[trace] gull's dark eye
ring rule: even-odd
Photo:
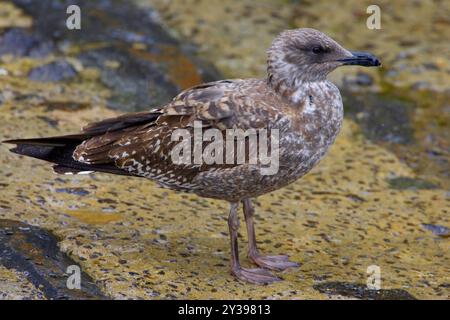
[[[319,46],[315,46],[314,48],[313,46],[312,52],[315,54],[320,54],[325,52],[324,48],[323,48]]]

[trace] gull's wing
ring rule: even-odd
[[[225,129],[234,128],[246,129],[251,128],[266,128],[269,123],[278,117],[277,112],[270,107],[270,98],[258,100],[252,94],[256,85],[265,85],[257,80],[225,80],[204,84],[191,88],[182,92],[163,108],[140,113],[130,114],[88,125],[83,132],[87,134],[103,133],[86,140],[76,148],[73,156],[75,160],[87,164],[113,164],[133,175],[144,176],[157,180],[163,184],[188,188],[193,187],[189,184],[200,171],[224,169],[235,165],[175,164],[171,158],[171,151],[180,141],[172,141],[172,134],[177,129],[185,129],[192,133],[195,122],[199,122],[203,128],[214,128],[224,132]]]

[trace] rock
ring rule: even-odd
[[[421,90],[430,89],[430,83],[429,83],[426,81],[417,81],[411,85],[411,89],[416,90]]]
[[[54,46],[52,42],[44,40],[44,38],[37,34],[30,33],[22,29],[12,28],[6,32],[0,39],[0,55],[11,54],[15,56],[19,56],[42,57],[47,55],[54,50]]]
[[[342,90],[343,97],[346,114],[355,120],[361,127],[362,131],[366,137],[374,141],[381,142],[389,142],[399,144],[411,144],[414,140],[414,130],[411,124],[411,114],[413,110],[413,104],[407,101],[403,100],[384,94],[371,93],[365,94],[351,93],[346,90]]]
[[[251,286],[233,279],[229,273],[229,252],[226,228],[227,205],[223,202],[160,189],[152,182],[103,174],[84,176],[55,176],[48,164],[32,159],[21,159],[7,151],[8,146],[0,144],[0,177],[0,214],[5,218],[30,222],[49,230],[58,237],[60,249],[80,263],[108,297],[119,299],[183,298],[188,299],[254,299],[328,299],[330,295],[311,288],[314,282],[335,280],[361,286],[366,280],[366,267],[375,262],[382,267],[382,287],[406,288],[417,299],[448,299],[448,258],[442,250],[443,242],[420,228],[425,216],[434,222],[445,222],[448,214],[445,207],[449,192],[442,188],[425,190],[392,189],[385,177],[416,177],[401,157],[386,149],[387,143],[374,144],[361,137],[361,130],[351,118],[361,111],[359,123],[384,117],[369,115],[374,111],[367,107],[345,104],[346,109],[351,111],[335,144],[317,168],[302,179],[283,189],[259,198],[257,204],[257,229],[261,237],[261,251],[266,254],[288,253],[294,261],[302,262],[302,268],[278,274],[285,279],[275,286]],[[133,98],[107,82],[110,75],[128,75],[120,59],[133,59],[136,66],[129,78],[131,82],[144,76],[146,82],[153,77],[147,70],[168,76],[168,82],[181,87],[204,77],[193,54],[175,41],[158,46],[158,40],[141,43],[125,42],[133,39],[145,41],[137,32],[117,33],[105,41],[96,41],[100,35],[66,31],[62,22],[57,31],[39,31],[57,44],[58,56],[72,55],[86,67],[78,74],[79,80],[67,84],[40,85],[22,77],[29,68],[28,59],[16,59],[17,76],[9,75],[1,78],[0,91],[6,100],[0,114],[2,120],[1,135],[7,138],[59,135],[77,132],[86,122],[116,116],[117,112],[104,108],[106,99],[122,108],[119,98],[127,97],[129,110],[147,107],[133,102]],[[152,1],[168,7],[176,2],[179,11],[171,14],[174,20],[189,19],[204,36],[195,38],[206,50],[202,52],[232,77],[262,76],[264,69],[264,51],[276,32],[285,28],[277,22],[286,22],[277,5],[263,6],[249,0],[233,3],[215,0],[189,1],[197,9],[186,15],[186,1]],[[413,121],[426,119],[429,126],[415,131],[416,139],[436,126],[433,119],[443,120],[444,112],[434,106],[417,115],[419,108],[412,109]],[[268,17],[266,25],[236,24],[235,17],[243,18],[244,9],[254,18],[261,13]],[[35,13],[32,7],[39,8],[41,1],[20,1],[39,24],[45,24],[45,9]],[[98,6],[98,18],[111,30],[111,15],[105,12],[113,1],[102,0]],[[402,103],[397,121],[405,120],[407,129],[411,115],[408,100]],[[81,196],[65,192],[55,193],[55,189],[69,189],[75,187],[84,187],[91,193]],[[177,64],[190,67],[189,78],[175,73]],[[141,86],[138,90],[142,95],[139,101],[156,102]],[[60,126],[49,126],[37,116],[45,116],[60,122]],[[349,47],[379,53],[378,49],[372,49],[350,42]],[[199,15],[208,16],[203,27],[195,23]],[[156,83],[155,89],[166,95],[165,84]],[[217,24],[217,20],[227,20],[228,31]],[[324,1],[311,2],[311,6],[330,6]],[[384,100],[369,105],[384,108]],[[62,6],[47,11],[65,12]],[[144,65],[145,75],[139,75],[140,65]],[[189,30],[189,25],[182,25],[179,30]],[[102,62],[102,55],[114,59]],[[271,13],[279,14],[279,18],[271,19]],[[411,150],[411,145],[405,143],[405,149]],[[183,79],[178,85],[173,79]],[[223,10],[228,5],[230,14]],[[214,16],[208,7],[214,7]],[[408,89],[407,96],[415,93]],[[228,62],[233,68],[225,68]],[[251,262],[244,258],[246,266]]]
[[[76,76],[77,74],[75,70],[70,63],[64,60],[60,60],[39,66],[31,70],[28,76],[29,79],[35,81],[50,82],[54,82],[66,80],[70,79]]]
[[[28,76],[29,79],[34,81],[51,82],[56,82],[61,81],[68,80],[76,76],[77,74],[74,68],[65,60],[60,60],[62,61],[57,61],[46,64],[35,68],[31,70]]]
[[[358,72],[355,76],[349,76],[351,75],[344,76],[344,86],[348,87],[357,86],[367,87],[372,85],[374,84],[374,80],[372,76],[366,73],[362,72]]]
[[[90,277],[86,273],[81,272],[81,290],[67,288],[67,280],[70,275],[66,273],[68,267],[77,264],[61,252],[58,247],[58,242],[56,238],[46,230],[20,222],[16,221],[0,219],[0,265],[24,273],[29,281],[44,294],[46,299],[104,299],[106,298]]]
[[[66,193],[80,196],[84,196],[89,194],[90,192],[87,190],[83,188],[58,188],[57,187],[56,192],[61,193]]]
[[[31,1],[23,0],[17,0],[13,2],[33,18],[33,26],[32,39],[46,39],[40,41],[49,41],[62,51],[69,47],[80,47],[79,59],[85,66],[100,69],[100,80],[112,93],[107,107],[123,111],[133,111],[146,110],[150,107],[164,104],[181,90],[197,84],[222,78],[217,70],[197,57],[191,46],[181,44],[166,31],[155,17],[154,11],[149,8],[138,8],[131,3],[106,0],[100,3],[84,0],[75,1],[69,0],[58,1],[54,0]],[[65,19],[61,19],[61,14],[70,4],[77,4],[82,9],[82,32],[70,30],[65,26]],[[30,78],[48,82],[42,79],[58,79],[53,81],[64,80],[73,76],[71,69],[64,67],[65,72],[58,71],[47,76],[47,69],[34,71]],[[18,44],[32,42],[28,38],[18,40]],[[111,68],[111,64],[104,61],[115,61],[116,68]],[[95,44],[94,48],[89,48],[88,44]],[[45,68],[54,69],[54,65]],[[64,75],[58,77],[56,73]],[[98,46],[99,43],[107,45]]]
[[[358,72],[357,75],[355,83],[360,86],[369,86],[373,84],[374,82],[373,77],[370,75],[366,73],[362,72]]]
[[[441,225],[427,224],[422,224],[423,227],[428,230],[432,232],[432,233],[441,237],[450,237],[450,228]]]
[[[435,71],[439,71],[440,70],[439,66],[435,63],[423,63],[423,65],[426,69]]]
[[[29,282],[24,273],[17,271],[13,269],[8,269],[0,265],[0,300],[41,300],[46,298],[40,289],[35,287],[31,282]]]
[[[108,101],[107,106],[113,109],[124,111],[136,111],[144,109],[154,105],[163,104],[168,101],[179,92],[179,87],[168,78],[156,65],[149,61],[141,60],[134,58],[125,50],[112,46],[104,49],[92,50],[81,54],[79,58],[88,67],[94,67],[102,69],[100,78],[102,83],[111,90],[111,96]],[[104,60],[118,61],[120,65],[116,68],[109,68],[104,66]]]
[[[401,289],[384,289],[376,290],[370,289],[365,285],[360,284],[356,283],[334,282],[324,282],[313,286],[317,291],[330,295],[339,295],[353,298],[371,300],[415,300],[417,299],[406,291]]]
[[[391,188],[397,189],[400,190],[412,190],[425,189],[423,190],[435,189],[439,187],[437,185],[427,181],[421,179],[406,177],[398,177],[396,178],[388,179],[388,182]]]

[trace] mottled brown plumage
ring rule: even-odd
[[[378,60],[369,54],[353,53],[345,49],[321,32],[311,29],[287,30],[276,38],[268,52],[268,75],[266,79],[225,80],[198,85],[182,92],[165,106],[144,112],[128,114],[88,125],[79,135],[53,138],[9,141],[18,145],[13,151],[56,163],[55,171],[62,173],[86,171],[96,171],[123,174],[148,178],[167,188],[195,193],[200,196],[226,200],[231,203],[229,222],[232,252],[232,273],[240,279],[255,283],[267,283],[280,280],[264,269],[245,269],[240,267],[237,246],[237,231],[238,227],[237,210],[239,203],[243,203],[249,238],[249,257],[262,268],[280,270],[299,265],[288,260],[286,256],[275,256],[263,257],[257,252],[253,224],[253,209],[250,199],[285,186],[307,173],[323,156],[338,134],[343,120],[342,100],[338,89],[326,79],[327,74],[339,66],[347,64],[357,64],[369,66],[379,65]],[[215,128],[226,138],[226,129],[262,129],[279,131],[279,166],[276,174],[266,175],[262,173],[263,163],[200,163],[176,164],[171,157],[171,152],[178,143],[171,138],[176,129],[185,129],[193,135],[195,122],[200,122],[203,130]],[[246,157],[251,156],[246,148]],[[203,141],[203,149],[208,144]],[[198,143],[193,137],[192,143]],[[228,151],[224,146],[224,154]]]

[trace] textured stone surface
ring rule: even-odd
[[[31,70],[28,76],[30,80],[47,82],[50,81],[61,81],[70,79],[76,76],[76,72],[72,66],[66,61],[56,61],[51,63],[39,66]]]
[[[0,300],[39,300],[46,299],[42,292],[31,283],[22,272],[15,271],[14,269],[10,269],[0,266]]]
[[[44,0],[40,1],[14,0],[15,5],[34,20],[32,27],[27,30],[14,28],[7,30],[0,40],[0,54],[10,54],[14,56],[45,57],[48,63],[37,66],[30,71],[29,78],[38,81],[58,81],[73,78],[77,72],[87,68],[95,68],[99,73],[99,80],[111,93],[106,106],[115,109],[125,111],[137,111],[168,102],[177,92],[200,82],[214,80],[220,76],[212,65],[200,61],[194,51],[177,41],[160,25],[152,9],[141,10],[131,3],[124,1],[104,1],[100,3],[85,0],[69,1]],[[79,5],[82,9],[82,30],[69,30],[66,26],[61,14],[65,12],[68,5]],[[69,61],[57,58],[61,56],[68,57]]]
[[[259,198],[257,202],[256,229],[262,252],[285,253],[303,265],[298,269],[278,274],[286,281],[261,287],[238,282],[228,272],[229,243],[226,222],[228,207],[226,203],[160,189],[146,180],[97,174],[89,176],[55,176],[46,163],[9,153],[6,145],[0,145],[0,218],[20,221],[46,229],[58,236],[60,249],[74,260],[95,282],[105,295],[114,298],[191,298],[343,299],[372,297],[357,294],[367,279],[367,266],[378,265],[381,270],[382,289],[398,298],[412,296],[418,299],[449,299],[449,238],[435,234],[423,225],[450,226],[448,176],[436,172],[449,170],[445,163],[436,166],[424,155],[418,163],[428,169],[419,172],[403,159],[404,152],[395,152],[381,141],[370,141],[362,128],[365,120],[356,112],[346,120],[343,130],[327,157],[305,178],[283,189]],[[113,93],[102,81],[102,69],[96,65],[80,68],[76,81],[49,83],[33,82],[26,77],[33,67],[50,62],[50,58],[6,57],[0,59],[0,68],[8,71],[0,77],[0,90],[3,102],[0,106],[0,139],[53,135],[76,132],[84,123],[118,114],[107,106]],[[197,9],[188,12],[189,19],[205,19],[205,23],[189,22],[199,30],[191,37],[202,40],[201,51],[219,66],[228,77],[257,76],[264,71],[264,51],[273,35],[285,27],[284,13],[292,11],[276,2],[266,1],[253,11],[254,1],[224,2],[196,1]],[[444,116],[443,111],[428,104],[438,99],[409,92],[416,99],[424,99],[428,107],[415,108],[409,127],[414,138],[407,148],[427,149],[440,160],[448,158],[446,133],[434,122],[425,121]],[[0,268],[0,288],[2,296],[13,298],[42,298],[42,292],[32,286],[20,272]],[[167,12],[157,5],[162,15],[172,13],[179,22],[173,24],[180,34],[185,31],[180,1],[173,1]],[[217,24],[218,17],[228,20],[236,10],[240,25],[227,31]],[[247,56],[239,65],[240,56],[227,55],[229,49],[217,47],[219,34],[228,46],[235,46],[230,52]],[[241,252],[244,265],[250,265],[245,256],[245,232],[242,228]],[[376,91],[381,75],[371,73],[375,84],[368,89]],[[259,36],[254,42],[243,44],[253,33]],[[428,141],[429,136],[439,137],[437,146]],[[109,61],[107,68],[117,68],[117,63]],[[69,57],[75,66],[81,60]],[[307,10],[317,10],[312,2]],[[317,21],[313,26],[321,29]]]
[[[27,280],[42,292],[41,296],[43,296],[48,299],[102,299],[104,297],[100,290],[94,285],[92,279],[80,270],[79,276],[80,280],[80,289],[68,288],[68,282],[72,283],[68,277],[74,272],[71,269],[76,263],[59,251],[58,244],[58,240],[46,230],[17,221],[0,219],[0,265],[11,270],[15,270],[26,276]]]
[[[284,29],[304,27],[313,27],[326,33],[350,49],[371,51],[381,57],[384,67],[380,73],[374,70],[369,72],[363,68],[343,69],[336,71],[332,77],[341,84],[346,76],[356,76],[359,72],[369,73],[377,83],[381,80],[398,87],[408,87],[413,86],[430,89],[434,91],[448,91],[450,84],[449,74],[450,70],[449,29],[450,4],[446,1],[419,1],[403,0],[397,1],[381,0],[376,3],[381,9],[381,30],[370,30],[366,27],[367,7],[374,4],[372,0],[346,0],[335,2],[310,0],[302,1],[284,1],[272,0],[250,1],[229,1],[211,0],[207,1],[189,0],[134,0],[144,5],[150,3],[158,9],[164,22],[176,29],[181,37],[194,39],[204,53],[214,56],[218,66],[227,74],[234,76],[246,76],[250,73],[263,75],[266,67],[253,61],[262,61],[265,57],[264,51],[255,48],[267,48],[274,36]]]

